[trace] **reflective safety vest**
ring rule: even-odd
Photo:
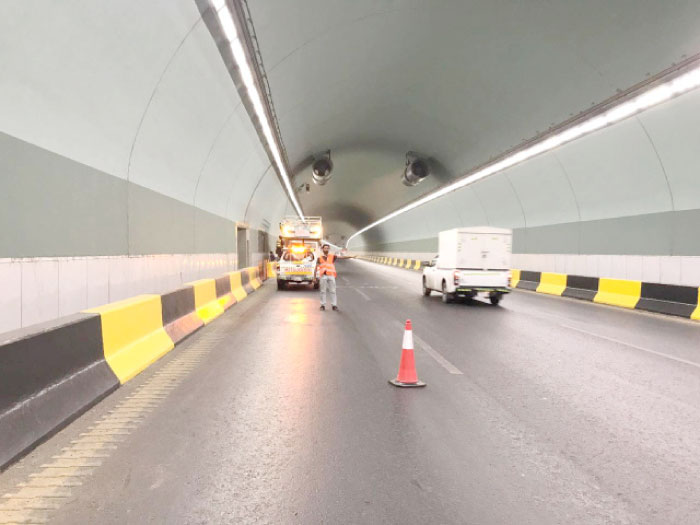
[[[334,264],[335,259],[335,255],[329,253],[328,257],[324,256],[319,257],[319,273],[321,276],[326,275],[336,277],[337,273]]]

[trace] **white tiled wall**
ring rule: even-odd
[[[219,277],[223,272],[236,270],[236,254],[205,254],[177,255],[52,258],[0,259],[0,333],[45,321],[144,293],[163,293],[177,288],[187,282],[203,278]]]
[[[22,298],[21,273],[21,262],[0,262],[0,333],[22,326],[21,296]]]
[[[22,261],[21,268],[21,295],[22,325],[26,326],[59,316],[58,272],[59,264],[58,260],[40,260],[36,261]]]
[[[512,267],[526,270],[541,271],[600,277],[635,280],[650,282],[691,286],[700,286],[700,257],[670,256],[605,255],[565,255],[513,254]]]
[[[87,308],[87,292],[88,288],[87,259],[63,259],[58,261],[58,316],[64,316],[81,310]]]
[[[91,284],[87,288],[86,298],[87,302],[87,308],[90,308],[109,303],[109,275],[110,261],[106,258],[92,258],[86,260],[87,264],[87,282]]]
[[[627,255],[581,255],[559,254],[513,254],[511,267],[519,269],[588,276],[635,280],[650,282],[691,286],[700,286],[700,257],[684,256],[649,256]],[[435,253],[359,252],[352,253],[392,257],[431,260]]]

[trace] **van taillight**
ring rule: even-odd
[[[454,279],[454,283],[455,285],[459,285],[460,277],[460,272],[458,271],[454,271],[453,275]]]

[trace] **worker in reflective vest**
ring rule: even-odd
[[[343,259],[354,258],[354,256],[339,256],[330,253],[330,244],[325,244],[322,246],[323,254],[318,260],[318,270],[320,282],[320,300],[321,304],[320,309],[325,311],[326,305],[326,298],[327,292],[330,296],[330,301],[333,310],[338,311],[336,288],[336,280],[337,274],[334,263],[336,259]]]

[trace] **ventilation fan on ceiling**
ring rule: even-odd
[[[428,162],[415,153],[410,151],[406,153],[406,164],[402,176],[402,183],[407,186],[415,186],[421,182],[432,173]]]
[[[315,184],[320,185],[325,185],[330,179],[332,175],[333,165],[330,154],[330,149],[321,156],[315,157],[312,166],[312,177]]]

